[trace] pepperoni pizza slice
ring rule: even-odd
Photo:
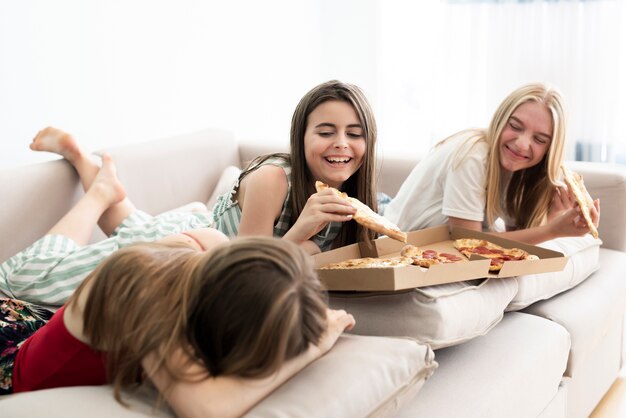
[[[428,268],[433,265],[438,264],[452,263],[462,261],[462,258],[456,255],[437,251],[430,249],[423,250],[416,246],[409,244],[402,248],[401,252],[401,256],[405,257],[409,257],[413,260],[413,264],[423,267]]]
[[[503,266],[504,262],[509,261],[538,259],[538,257],[518,248],[514,248],[508,249],[485,240],[464,238],[455,240],[454,245],[456,249],[469,259],[473,253],[491,259],[489,272],[499,272]]]

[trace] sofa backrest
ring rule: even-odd
[[[221,130],[204,130],[199,132],[142,143],[108,149],[116,164],[119,177],[125,186],[127,194],[136,207],[153,215],[195,201],[206,202],[225,167],[240,164],[238,146],[232,134]],[[3,197],[0,207],[0,262],[17,253],[45,234],[74,204],[83,194],[76,171],[65,161],[58,160],[0,171],[0,192]],[[104,236],[95,228],[93,239],[98,240]]]
[[[231,165],[240,166],[261,154],[287,151],[287,144],[279,146],[250,141],[238,143],[229,131],[210,129],[194,133],[105,150],[113,156],[118,168],[118,175],[126,187],[127,194],[138,208],[154,215],[194,201],[207,202],[224,169]],[[44,235],[53,224],[60,219],[83,194],[77,175],[71,166],[63,159],[0,171],[0,193],[2,200],[0,207],[0,263]],[[573,162],[568,164],[574,170],[583,175],[587,187],[594,198],[600,198],[602,216],[599,231],[606,247],[626,252],[626,167],[619,165]],[[390,156],[379,153],[378,190],[393,196],[419,159],[408,156]],[[102,234],[95,228],[93,240],[102,239]]]

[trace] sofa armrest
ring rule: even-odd
[[[626,207],[626,166],[617,164],[586,162],[567,162],[568,167],[583,176],[585,185],[593,199],[600,199],[601,209],[601,218],[599,228],[599,235],[603,242],[603,247],[626,252],[626,217],[624,211]]]

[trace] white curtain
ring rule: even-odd
[[[383,138],[391,138],[404,148],[424,152],[436,141],[460,129],[471,127],[486,127],[498,104],[510,91],[527,82],[540,81],[556,86],[564,95],[569,117],[567,158],[626,163],[626,132],[621,128],[626,120],[626,82],[623,75],[626,70],[626,2],[619,0],[571,1],[437,1],[384,0],[380,2],[381,36],[379,48],[380,62],[379,105],[378,114],[382,127]]]

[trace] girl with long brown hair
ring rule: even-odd
[[[333,80],[316,86],[301,99],[294,112],[291,127],[289,154],[274,154],[258,157],[243,171],[233,189],[219,198],[213,210],[215,227],[229,236],[263,235],[280,237],[303,246],[310,254],[373,238],[373,234],[354,222],[348,222],[355,212],[354,208],[328,190],[316,193],[314,185],[317,179],[357,198],[376,211],[377,207],[375,188],[375,150],[377,131],[372,110],[362,91],[357,86]]]
[[[506,231],[501,234],[508,238],[533,244],[564,236],[581,236],[590,231],[570,193],[559,181],[565,141],[565,116],[561,95],[555,90],[539,83],[532,83],[516,89],[502,102],[494,114],[488,129],[472,129],[459,132],[440,142],[413,170],[401,187],[397,195],[385,209],[384,215],[404,230],[415,230],[446,223],[476,230],[494,230],[497,218],[503,219]],[[595,223],[599,222],[599,201],[591,212]]]

